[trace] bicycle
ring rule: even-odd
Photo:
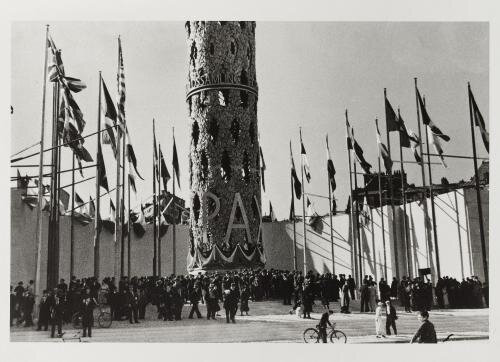
[[[97,316],[97,320],[99,327],[104,328],[110,328],[110,327],[112,323],[111,313],[104,311],[103,310],[101,305],[98,305],[97,308],[98,311]],[[83,320],[83,315],[81,312],[77,312],[75,313],[74,313],[71,319],[72,324],[75,329],[79,329],[83,327],[82,318]]]
[[[320,343],[321,337],[318,328],[307,328],[303,333],[303,338],[305,343]],[[329,338],[331,343],[346,343],[347,339],[346,334],[341,331],[335,329],[336,323],[332,323],[331,328],[330,326],[331,331],[329,333]]]

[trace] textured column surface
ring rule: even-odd
[[[191,200],[190,223],[190,239],[191,255],[198,254],[206,256],[215,251],[221,251],[224,256],[233,255],[236,248],[249,253],[261,244],[259,233],[261,207],[259,149],[257,118],[257,89],[255,65],[255,22],[218,22],[188,21],[186,26],[189,63],[187,97],[191,134],[189,157]],[[213,261],[194,261],[191,269],[214,269],[218,267]],[[237,205],[232,222],[236,227],[228,230],[234,203],[239,201],[241,195],[243,210]],[[239,267],[240,257],[230,261],[225,261],[224,267]],[[248,228],[242,227],[247,222]]]

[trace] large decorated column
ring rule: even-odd
[[[215,22],[191,21],[186,23],[189,63],[187,96],[191,133],[189,159],[191,199],[190,224],[190,252],[188,256],[188,267],[189,271],[239,268],[262,266],[265,262],[262,245],[259,143],[257,120],[257,105],[258,91],[255,68],[255,22]]]

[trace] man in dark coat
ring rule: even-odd
[[[354,279],[351,275],[349,275],[347,280],[347,284],[350,295],[350,299],[355,300],[355,291],[356,285]]]
[[[421,325],[413,337],[410,343],[437,343],[437,338],[434,326],[428,319],[429,315],[425,310],[418,313],[418,318],[421,323]]]
[[[44,327],[44,331],[47,331],[50,318],[50,301],[48,293],[48,291],[44,289],[43,293],[39,306],[39,314],[37,331],[41,330],[42,326]]]
[[[368,312],[369,310],[369,297],[368,280],[365,278],[363,281],[363,283],[360,288],[360,312]]]
[[[64,311],[64,305],[63,296],[60,291],[55,291],[51,297],[50,308],[50,314],[51,320],[50,318],[51,330],[51,338],[54,338],[55,334],[56,325],[58,330],[58,336],[61,337],[63,333],[62,332],[62,327]]]
[[[23,315],[25,323],[24,327],[29,327],[33,326],[33,312],[35,301],[34,295],[28,290],[26,290],[25,293],[23,307]]]
[[[133,290],[130,286],[126,292],[126,298],[125,298],[128,311],[129,322],[132,324],[135,322],[135,323],[139,323],[138,318],[138,314],[139,296],[137,292]]]
[[[90,287],[87,287],[84,296],[83,296],[81,309],[82,313],[82,317],[83,337],[92,337],[92,328],[94,320],[93,313],[94,308],[97,304],[96,299],[91,295],[91,291]]]
[[[225,291],[224,299],[224,303],[223,305],[225,309],[226,315],[226,322],[230,324],[230,321],[235,324],[235,317],[238,306],[238,302],[239,298],[238,294],[236,290],[236,284],[232,283],[230,287],[230,289]]]
[[[317,327],[318,327],[319,333],[323,343],[327,343],[327,326],[331,326],[331,322],[329,320],[329,316],[334,312],[330,310],[328,311],[323,313],[319,323]]]
[[[198,318],[202,318],[202,316],[199,310],[198,305],[200,301],[201,297],[201,286],[199,282],[195,282],[191,289],[189,295],[189,299],[191,304],[191,308],[188,319],[192,319],[194,314],[195,312]]]
[[[312,307],[314,300],[314,295],[313,286],[312,286],[310,281],[306,280],[304,284],[303,297],[303,318],[311,319],[310,313],[312,312]]]
[[[390,327],[391,328],[392,326],[394,333],[394,335],[397,335],[396,320],[398,318],[397,316],[395,307],[391,304],[390,300],[386,300],[386,335],[391,335]]]

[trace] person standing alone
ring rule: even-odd
[[[394,335],[397,335],[396,320],[398,318],[397,316],[395,307],[391,304],[390,300],[386,300],[386,333],[387,335],[391,335],[390,327],[391,329],[391,326],[394,332]]]

